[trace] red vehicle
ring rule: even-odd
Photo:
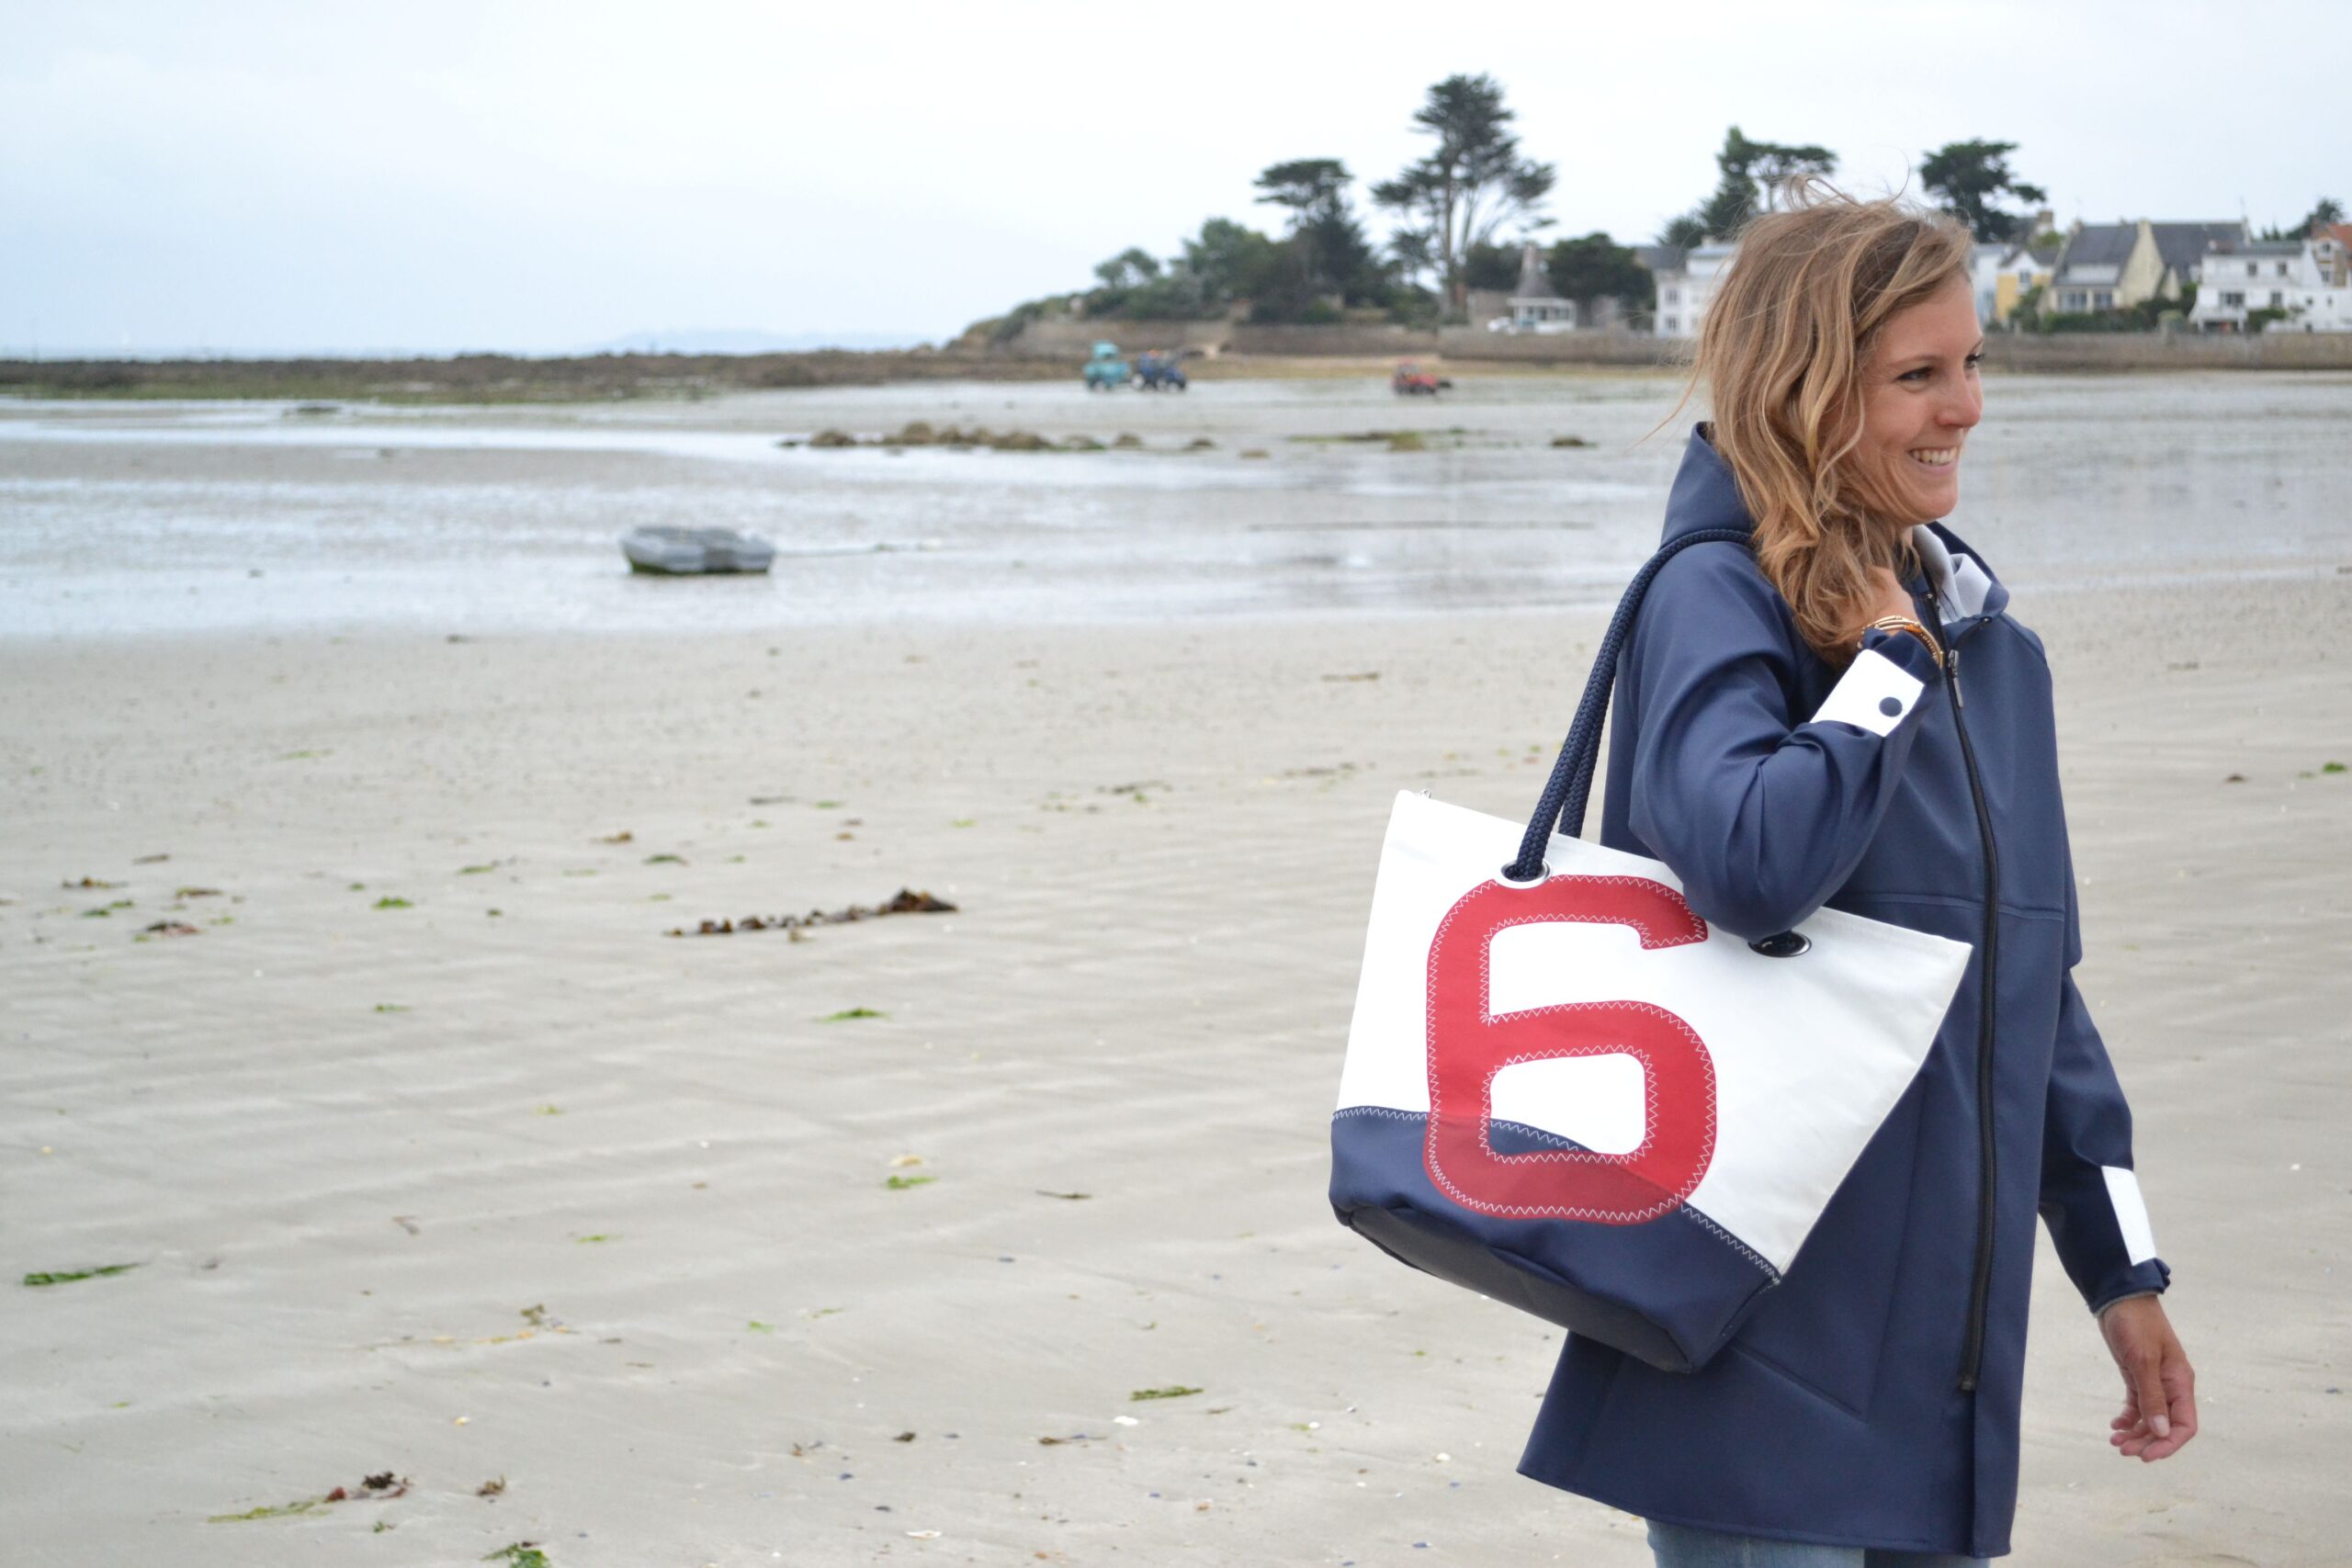
[[[1450,380],[1424,371],[1414,362],[1404,362],[1397,366],[1391,381],[1392,391],[1399,395],[1434,395],[1453,385]]]

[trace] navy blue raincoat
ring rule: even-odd
[[[1749,939],[1789,930],[1823,905],[1969,942],[1975,952],[1926,1064],[1854,1167],[1791,1268],[1724,1348],[1696,1373],[1666,1372],[1584,1337],[1570,1336],[1520,1467],[1526,1475],[1648,1517],[1724,1531],[1833,1544],[1991,1556],[2007,1552],[2017,1492],[2020,1389],[2037,1210],[2090,1308],[2166,1285],[2132,1169],[2131,1117],[2104,1046],[2069,973],[2080,955],[2075,888],[2057,773],[2050,674],[2039,639],[2005,613],[2008,593],[1956,536],[1934,524],[1914,533],[1928,570],[1912,584],[1919,616],[1955,655],[1948,672],[1908,634],[1873,632],[1847,672],[1816,658],[1748,549],[1724,542],[1690,546],[1662,568],[1639,612],[1619,671],[1600,837],[1606,845],[1663,860],[1681,879],[1694,911]],[[1753,525],[1703,427],[1693,434],[1669,497],[1665,535]]]

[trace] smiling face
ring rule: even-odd
[[[1890,316],[1881,330],[1863,373],[1863,433],[1851,460],[1867,469],[1865,487],[1882,521],[1902,528],[1948,516],[1958,502],[1961,450],[1983,412],[1978,367],[1984,343],[1969,280],[1956,278],[1929,299]]]

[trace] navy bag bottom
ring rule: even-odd
[[[1688,1205],[1644,1224],[1626,1225],[1555,1219],[1517,1220],[1487,1215],[1455,1203],[1430,1182],[1423,1159],[1427,1115],[1362,1106],[1334,1114],[1331,1201],[1339,1220],[1402,1262],[1617,1348],[1663,1371],[1695,1371],[1729,1338],[1752,1304],[1781,1278],[1768,1263]],[[1498,1154],[1579,1146],[1535,1128],[1491,1122],[1489,1139]]]

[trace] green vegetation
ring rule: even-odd
[[[2003,243],[2030,239],[2030,217],[2006,210],[1996,204],[2004,196],[2035,205],[2049,199],[2045,188],[2016,179],[2007,166],[2007,154],[2018,150],[2015,142],[1976,140],[1952,142],[1924,155],[1919,170],[1924,189],[1938,198],[1940,209],[1966,224],[1978,242]]]
[[[1170,1385],[1166,1387],[1140,1389],[1131,1392],[1130,1402],[1179,1398],[1198,1394],[1204,1392],[1203,1388],[1182,1385]]]
[[[22,1285],[28,1287],[44,1287],[94,1278],[119,1275],[140,1266],[137,1262],[101,1266],[87,1269],[37,1272],[28,1272],[22,1277]]]
[[[1632,249],[1614,243],[1606,231],[1596,231],[1555,243],[1546,256],[1546,274],[1554,288],[1565,299],[1576,302],[1581,312],[1589,312],[1597,300],[1611,298],[1621,299],[1634,312],[1648,312],[1656,304],[1655,276],[1639,262]]]
[[[1771,209],[1781,182],[1808,175],[1826,175],[1835,172],[1838,158],[1827,148],[1815,144],[1783,144],[1749,139],[1735,125],[1728,128],[1724,143],[1716,157],[1719,175],[1716,189],[1690,211],[1669,222],[1659,237],[1667,244],[1688,247],[1713,239],[1729,239],[1756,213]]]
[[[930,1175],[911,1176],[894,1174],[887,1179],[884,1184],[888,1190],[905,1190],[934,1182],[939,1179]]]
[[[1408,280],[1425,270],[1434,272],[1447,319],[1466,320],[1468,289],[1474,287],[1466,263],[1473,247],[1490,243],[1502,224],[1512,223],[1523,231],[1549,225],[1541,209],[1556,181],[1556,166],[1522,156],[1500,85],[1490,76],[1455,73],[1431,85],[1412,118],[1415,130],[1435,142],[1428,153],[1373,189],[1376,204],[1398,214],[1406,225],[1391,243]]]
[[[1285,209],[1289,221],[1279,240],[1225,217],[1212,217],[1168,259],[1134,246],[1098,265],[1094,288],[1025,300],[1002,315],[974,323],[958,342],[966,345],[1009,343],[1033,321],[1054,320],[1140,321],[1245,318],[1257,323],[1312,325],[1369,320],[1424,327],[1464,316],[1470,288],[1508,288],[1517,276],[1516,253],[1494,242],[1502,225],[1533,229],[1549,222],[1540,209],[1556,177],[1554,166],[1521,156],[1501,87],[1491,76],[1455,74],[1430,86],[1412,123],[1434,143],[1427,153],[1371,190],[1374,206],[1397,215],[1402,224],[1384,251],[1368,237],[1349,193],[1355,180],[1343,160],[1321,155],[1268,164],[1254,179],[1259,202]]]
[[[258,1506],[242,1513],[209,1516],[207,1522],[239,1522],[266,1518],[301,1515],[328,1506],[323,1498],[311,1498],[286,1505]]]
[[[2319,229],[2343,222],[2346,212],[2341,203],[2332,197],[2322,197],[2316,201],[2312,210],[2292,228],[2267,227],[2258,231],[2257,238],[2267,241],[2300,240],[2314,234]]]
[[[829,1022],[865,1019],[880,1019],[888,1017],[887,1013],[862,1006],[858,1006],[842,1010],[821,1018],[818,1021]]]
[[[457,355],[449,358],[129,361],[0,360],[0,394],[49,399],[166,400],[205,399],[361,401],[379,404],[421,405],[606,401],[642,399],[689,399],[729,391],[942,379],[1058,379],[1069,374],[1065,356],[1031,358],[927,348],[903,351],[840,351],[748,355],[625,355],[539,358],[491,355]]]
[[[2083,312],[2060,312],[2045,310],[2046,291],[2040,284],[2026,291],[2011,312],[2011,329],[2043,333],[2106,333],[2154,332],[2187,318],[2195,307],[2198,290],[2195,283],[2186,286],[2177,299],[2153,298],[2130,307]],[[2249,311],[2248,332],[2260,332],[2265,311]],[[2267,312],[2269,320],[2284,315],[2283,311]]]

